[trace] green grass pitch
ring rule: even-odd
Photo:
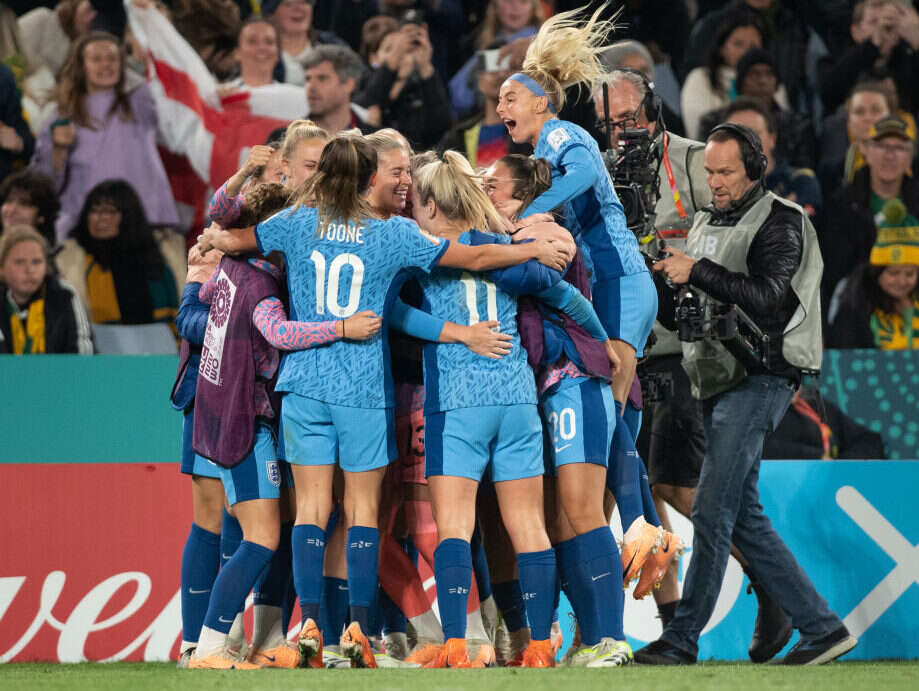
[[[794,689],[844,691],[852,690],[887,691],[916,691],[919,687],[919,662],[838,662],[823,667],[787,668],[775,665],[755,666],[751,664],[705,663],[691,667],[669,668],[631,666],[626,668],[602,670],[572,669],[540,670],[499,669],[477,670],[265,670],[250,672],[224,672],[177,670],[172,663],[126,663],[69,665],[30,663],[0,665],[0,689],[47,689],[103,691],[110,689],[134,691],[181,689],[199,689],[261,691],[312,688],[323,691],[370,689],[472,689],[476,691],[519,689],[534,691],[586,690],[591,689],[641,691],[745,691]]]

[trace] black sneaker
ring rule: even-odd
[[[689,654],[662,640],[657,640],[634,652],[634,662],[639,664],[654,665],[667,665],[671,666],[680,665],[690,665],[696,663],[696,658]]]
[[[760,585],[752,583],[747,590],[751,589],[756,593],[758,608],[755,626],[751,644],[748,651],[750,659],[755,663],[763,663],[771,659],[782,650],[791,638],[793,631],[793,627],[790,619],[778,605],[772,600]]]
[[[843,655],[853,649],[857,644],[857,638],[851,635],[844,625],[831,633],[811,641],[799,641],[783,659],[783,664],[790,665],[817,665],[829,662]]]

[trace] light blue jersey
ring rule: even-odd
[[[550,211],[561,206],[566,217],[566,226],[577,240],[593,270],[593,281],[601,281],[648,271],[634,235],[627,227],[624,213],[604,164],[597,143],[585,130],[573,123],[553,118],[543,125],[534,152],[534,157],[547,159],[552,169],[552,187],[534,200],[523,215]]]
[[[431,270],[446,250],[449,242],[423,234],[413,221],[398,216],[388,220],[369,219],[347,223],[333,221],[318,228],[318,211],[308,206],[282,211],[255,228],[260,252],[281,251],[285,256],[290,297],[290,319],[309,322],[344,319],[360,311],[370,310],[384,318],[383,329],[370,339],[359,342],[342,340],[322,347],[290,352],[283,357],[276,389],[337,405],[365,408],[386,408],[394,406],[387,333],[389,311],[410,269]]]
[[[461,408],[521,404],[535,404],[537,399],[533,373],[527,362],[526,352],[521,346],[516,322],[517,304],[515,298],[484,277],[457,269],[439,268],[420,280],[424,294],[423,309],[440,318],[464,325],[491,320],[500,321],[500,332],[513,336],[511,352],[497,361],[474,353],[461,344],[426,344],[424,348],[425,415]],[[507,244],[510,240],[505,236],[493,236],[496,243]],[[463,233],[458,241],[470,245],[470,233]]]

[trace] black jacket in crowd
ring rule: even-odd
[[[45,350],[46,354],[63,353],[75,353],[92,354],[92,347],[90,326],[84,307],[72,288],[61,283],[55,276],[48,276],[45,283]],[[0,283],[0,354],[8,354],[12,352],[12,337],[10,321],[11,316],[8,294],[8,288],[4,283]]]
[[[376,105],[380,107],[382,116],[382,126],[395,128],[404,134],[416,150],[423,150],[435,146],[442,135],[452,124],[452,109],[443,85],[436,71],[427,79],[422,79],[416,71],[411,75],[395,100],[390,100],[390,91],[397,78],[397,72],[392,70],[385,64],[370,72],[359,102],[366,107]]]
[[[830,428],[832,432],[832,444],[836,452],[835,459],[886,459],[882,436],[859,424],[832,402],[818,397],[810,390],[802,390],[801,396]],[[824,450],[822,434],[816,422],[790,407],[775,431],[765,437],[763,459],[793,460],[822,459]]]
[[[818,236],[824,261],[824,270],[822,288],[823,304],[827,306],[837,284],[860,264],[867,262],[877,237],[877,230],[871,205],[870,168],[866,165],[856,172],[852,183],[844,186],[825,204],[825,220],[819,225],[820,231]],[[900,197],[912,215],[919,217],[919,183],[914,175],[904,177]]]
[[[919,84],[915,76],[919,70],[919,55],[906,41],[900,41],[894,48],[884,67],[879,71],[873,66],[880,56],[880,52],[871,40],[866,40],[851,47],[827,69],[821,70],[819,81],[820,97],[827,112],[831,112],[845,101],[854,84],[864,78],[882,79],[889,76],[895,83],[900,107],[913,113],[919,106]]]

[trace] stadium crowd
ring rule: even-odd
[[[65,0],[0,4],[0,354],[94,353],[94,328],[164,323],[180,345],[180,367],[171,402],[185,414],[182,470],[192,477],[194,517],[182,561],[183,635],[180,664],[196,667],[321,666],[551,666],[564,638],[554,612],[560,589],[570,600],[579,624],[565,661],[602,668],[633,661],[622,628],[622,588],[638,578],[635,599],[654,594],[666,632],[634,658],[656,664],[692,663],[711,593],[678,594],[674,561],[683,544],[670,530],[667,506],[693,518],[696,531],[724,536],[694,579],[718,582],[728,550],[744,565],[760,605],[750,657],[759,663],[777,655],[797,628],[802,636],[786,663],[828,662],[856,644],[791,557],[768,570],[738,521],[733,533],[693,502],[725,479],[701,468],[720,449],[703,386],[682,363],[686,350],[665,327],[668,283],[734,296],[708,258],[690,264],[687,230],[737,224],[766,195],[795,214],[799,246],[786,269],[773,239],[751,243],[746,268],[765,266],[774,296],[745,302],[782,318],[779,335],[810,295],[818,309],[816,351],[826,348],[919,349],[919,189],[915,180],[919,73],[919,11],[910,0],[657,0],[610,2],[515,0]],[[765,458],[882,458],[883,442],[800,382],[809,367],[789,357],[763,371],[794,384],[768,431]],[[655,282],[617,200],[599,152],[636,128],[652,132],[661,194],[657,210]],[[673,403],[642,402],[639,381],[653,372],[672,380]],[[717,147],[731,146],[743,165],[737,188],[718,184]],[[255,590],[255,632],[247,641],[238,608]],[[608,527],[614,498],[622,523],[621,555]],[[304,620],[294,644],[285,640],[295,600]],[[346,254],[322,256],[322,241],[349,244]],[[436,577],[437,604],[426,594],[422,572]],[[813,286],[798,276],[821,263]],[[395,278],[408,267],[416,278],[403,286]]]

